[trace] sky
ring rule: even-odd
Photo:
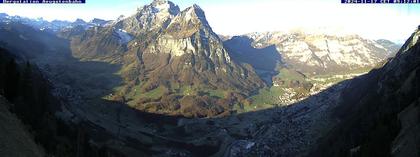
[[[416,28],[420,23],[420,4],[340,4],[341,0],[235,0],[171,0],[182,9],[197,3],[205,12],[207,19],[215,32],[219,34],[228,35],[237,35],[254,32],[279,31],[283,31],[300,28],[299,29],[333,30],[340,33],[356,33],[364,37],[371,39],[388,39],[398,43],[404,42]],[[0,4],[0,11],[12,15],[18,15],[33,18],[42,17],[47,20],[52,20],[56,19],[73,21],[78,18],[88,21],[96,17],[110,20],[115,19],[120,15],[128,16],[134,14],[137,8],[152,2],[152,0],[86,0],[86,4],[4,4]]]

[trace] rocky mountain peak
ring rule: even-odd
[[[90,21],[88,22],[93,23],[101,23],[106,22],[106,20],[97,18],[95,18]]]
[[[166,32],[170,34],[174,37],[183,38],[189,37],[194,34],[199,32],[202,34],[201,37],[210,37],[218,40],[218,36],[213,32],[211,27],[207,21],[206,18],[204,11],[197,5],[195,4],[192,6],[187,8],[174,17],[171,22],[168,26]]]
[[[77,19],[73,22],[76,23],[87,23],[82,19]]]
[[[109,22],[109,21],[97,18],[95,18],[90,21],[88,22],[91,24],[95,26],[103,26],[107,23]]]
[[[78,26],[80,26],[89,27],[87,26],[88,24],[88,23],[82,19],[77,19],[72,23],[71,24],[73,27]]]
[[[158,4],[167,3],[170,1],[166,0],[153,0],[152,4]]]
[[[179,13],[180,11],[179,7],[170,1],[166,0],[154,0],[150,5],[146,6],[147,8],[152,10],[153,13],[161,13],[159,12],[169,13],[171,15],[175,15]]]
[[[202,24],[208,25],[208,23],[206,19],[205,13],[204,12],[198,5],[194,4],[194,5],[184,10],[185,17],[184,15],[186,21],[192,21],[198,23],[198,22]]]
[[[196,54],[197,50],[193,47],[198,47],[207,56],[216,56],[229,59],[229,57],[225,51],[220,40],[216,34],[212,30],[206,19],[204,11],[197,5],[192,6],[187,8],[178,14],[173,18],[166,29],[165,29],[164,33],[159,36],[157,40],[157,47],[153,47],[152,49],[158,49],[162,48],[161,52],[170,52],[176,56],[181,56],[187,53],[191,53]],[[172,49],[165,50],[169,47]],[[213,47],[210,51],[209,47]],[[211,42],[214,45],[210,45]]]
[[[156,0],[149,4],[137,9],[137,13],[117,23],[117,27],[123,29],[132,34],[143,34],[152,30],[158,30],[164,28],[168,25],[172,18],[179,14],[180,10],[178,6],[171,2],[166,0]]]
[[[402,47],[400,51],[402,50],[404,51],[400,52],[398,53],[403,53],[408,50],[419,42],[420,34],[420,25],[414,32],[411,36]]]
[[[166,0],[155,0],[149,4],[147,4],[143,6],[138,7],[137,10],[136,14],[139,15],[150,14],[167,13],[173,16],[177,15],[180,11],[180,10],[179,6],[170,1]]]

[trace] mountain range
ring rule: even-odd
[[[182,10],[172,2],[165,0],[155,0],[151,4],[138,8],[135,14],[127,17],[121,16],[115,20],[109,21],[98,19],[94,19],[89,22],[78,19],[73,22],[61,21],[56,20],[49,22],[40,18],[34,20],[22,17],[3,14],[0,18],[5,24],[21,23],[32,27],[37,30],[58,36],[69,41],[71,55],[83,61],[100,61],[121,66],[118,75],[124,80],[111,91],[107,90],[107,99],[114,100],[124,97],[129,105],[143,111],[166,114],[199,117],[213,116],[235,112],[261,104],[257,99],[266,95],[257,94],[263,89],[271,90],[271,86],[288,88],[288,90],[282,89],[270,98],[275,100],[263,103],[269,106],[284,105],[307,97],[312,93],[322,90],[331,85],[328,81],[314,83],[313,78],[323,75],[328,75],[328,80],[343,71],[349,71],[355,73],[365,72],[395,54],[399,46],[387,40],[373,40],[365,39],[357,35],[337,35],[318,32],[308,32],[302,31],[255,33],[232,37],[227,36],[221,39],[212,29],[206,18],[204,11],[197,4]],[[163,103],[166,98],[174,102],[169,104]]]
[[[380,40],[376,41],[363,38],[355,34],[351,35],[333,35],[320,32],[313,32],[302,30],[298,31],[282,32],[255,33],[247,34],[242,37],[250,38],[252,47],[260,49],[270,46],[274,46],[277,51],[281,53],[281,58],[285,65],[304,73],[313,74],[319,74],[332,73],[344,70],[354,70],[360,68],[373,67],[387,58],[397,51],[398,45],[386,40]]]
[[[216,34],[207,20],[205,13],[197,4],[182,10],[172,2],[165,0],[155,0],[149,4],[141,7],[132,15],[109,21],[96,18],[88,22],[80,19],[73,22],[63,21],[49,21],[0,14],[0,95],[0,108],[8,119],[20,119],[13,128],[17,133],[9,135],[26,143],[22,147],[27,151],[54,156],[228,156],[232,157],[259,156],[418,156],[418,100],[419,32],[418,28],[402,47],[386,39],[372,40],[353,34],[335,34],[302,30],[285,32],[252,33],[236,36],[225,36]],[[30,127],[31,131],[25,130],[24,125]],[[17,115],[9,114],[8,109]],[[27,134],[35,137],[30,140]]]

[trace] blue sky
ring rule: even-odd
[[[342,33],[356,33],[368,38],[377,39],[382,38],[389,39],[396,42],[403,42],[413,31],[420,23],[420,5],[416,4],[360,4],[354,5],[344,4],[340,4],[340,0],[233,0],[171,0],[182,9],[197,3],[206,13],[207,18],[216,33],[230,35],[242,34],[252,32],[277,31],[283,31],[293,29],[318,29],[322,30],[327,29]],[[122,14],[128,16],[135,13],[137,7],[150,3],[153,0],[86,0],[87,4],[57,5],[42,5],[36,4],[32,5],[0,4],[0,12],[4,12],[13,15],[18,15],[35,18],[42,17],[48,20],[58,19],[71,20],[78,18],[89,20],[95,17],[106,19],[114,19]]]

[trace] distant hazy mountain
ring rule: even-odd
[[[3,18],[7,17],[8,15],[4,13],[0,13],[0,19]]]
[[[2,23],[0,21],[0,43],[5,44],[14,49],[15,54],[23,58],[29,59],[34,58],[38,56],[47,52],[54,51],[61,49],[65,49],[66,45],[63,44],[65,40],[58,37],[54,34],[36,29],[32,27],[18,22],[14,22]]]
[[[375,41],[363,38],[357,35],[339,35],[319,33],[299,31],[293,31],[291,32],[279,32],[255,33],[244,35],[251,39],[252,39],[252,46],[259,49],[274,46],[286,65],[305,73],[327,73],[336,72],[344,70],[352,70],[360,68],[372,67],[394,54],[398,49],[399,46],[389,41],[381,40]]]
[[[18,16],[8,16],[10,15],[4,13],[0,13],[0,21],[6,23],[10,23],[12,22],[25,24],[31,26],[36,29],[38,29],[44,31],[58,32],[64,29],[72,28],[78,26],[82,26],[86,29],[87,29],[94,26],[102,26],[112,21],[108,21],[96,18],[88,22],[86,22],[82,19],[78,19],[73,22],[60,20],[54,20],[50,22],[41,18],[34,19]]]
[[[112,21],[110,21],[97,18],[95,18],[88,23],[90,23],[96,26],[103,26],[110,22]]]
[[[387,57],[394,57],[399,50],[402,46],[402,45],[394,43],[394,42],[384,39],[378,39],[380,40],[376,40],[376,44],[377,43],[385,48],[391,52],[393,52]]]

